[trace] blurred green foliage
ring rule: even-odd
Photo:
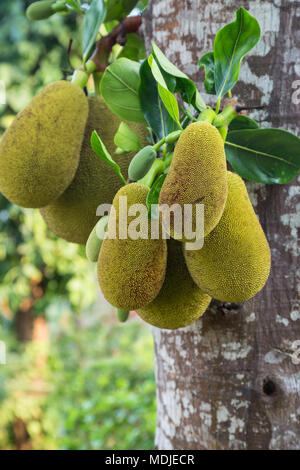
[[[5,341],[7,349],[7,366],[0,365],[0,448],[16,448],[16,423],[23,422],[32,449],[139,449],[152,449],[155,424],[155,388],[153,372],[153,347],[150,331],[137,320],[124,325],[112,322],[104,327],[99,309],[95,304],[98,289],[94,265],[86,260],[84,248],[58,239],[49,231],[37,210],[23,210],[11,204],[0,193],[0,340]],[[71,63],[74,68],[80,65],[80,38],[78,32],[80,20],[73,14],[66,16],[57,14],[45,21],[29,22],[24,13],[31,1],[0,2],[0,80],[5,82],[7,105],[0,105],[0,137],[15,116],[44,85],[61,78],[70,70],[67,54],[69,39],[73,39]],[[46,318],[50,334],[49,340],[21,344],[17,341],[14,327],[16,315],[28,311],[34,316]],[[85,319],[91,319],[96,309],[98,314],[92,324]]]
[[[58,336],[54,342],[30,343],[22,347],[22,355],[10,337],[8,363],[0,377],[0,449],[14,449],[13,424],[17,418],[26,422],[31,447],[35,449],[131,449],[152,449],[155,424],[155,386],[153,368],[153,351],[152,338],[147,328],[141,328],[139,320],[132,320],[126,325],[79,327],[73,318],[67,330]],[[46,358],[47,367],[41,367],[40,360]]]

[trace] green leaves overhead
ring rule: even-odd
[[[163,76],[157,63],[152,54],[148,57],[148,62],[151,68],[153,76],[158,84],[158,91],[159,95],[171,117],[180,125],[179,120],[179,109],[177,101],[175,97],[172,93],[168,88]]]
[[[91,136],[91,146],[94,152],[103,160],[111,166],[122,181],[126,185],[126,181],[122,174],[119,166],[112,158],[98,134],[97,131],[93,131],[92,135]]]
[[[245,179],[256,182],[265,183],[287,183],[296,177],[300,169],[300,138],[284,130],[272,129],[248,129],[232,131],[228,135],[225,147],[227,159],[236,172]]]
[[[142,147],[141,143],[138,137],[129,127],[125,122],[121,122],[117,132],[114,137],[114,142],[116,146],[120,148],[126,152],[137,151],[141,149]]]
[[[216,94],[215,83],[215,72],[214,53],[212,52],[208,52],[202,56],[198,63],[199,68],[203,67],[205,70],[205,79],[204,84],[206,93],[214,95]]]
[[[229,90],[231,90],[238,80],[241,61],[246,54],[256,45],[260,38],[260,28],[257,20],[253,17],[243,8],[239,8],[236,13],[236,21],[225,26],[216,35],[214,45],[215,79],[215,83],[216,93],[219,98],[223,97]]]
[[[158,91],[158,84],[154,78],[147,59],[142,64],[140,70],[141,83],[139,89],[139,96],[142,109],[146,120],[159,140],[161,139],[166,135],[178,129],[178,125],[169,114],[160,97]]]
[[[102,96],[109,108],[122,119],[129,121],[140,122],[144,123],[145,121],[141,107],[138,91],[140,84],[140,76],[139,74],[140,64],[126,58],[119,58],[108,67],[107,67],[102,78],[100,86]]]
[[[145,47],[143,42],[138,35],[134,33],[129,33],[131,34],[127,34],[127,40],[125,45],[122,50],[118,56],[118,58],[125,57],[132,60],[138,61],[143,60],[146,58],[146,54]]]
[[[132,10],[136,5],[138,2],[138,0],[105,0],[107,8],[107,12],[105,20],[107,22],[115,20],[119,20],[126,17]]]
[[[203,110],[206,106],[201,96],[196,87],[195,83],[185,74],[178,69],[175,65],[171,63],[156,44],[152,41],[152,54],[163,73],[164,74],[164,78],[168,86],[168,89],[173,93],[180,93],[184,101],[195,106],[199,111]]]
[[[93,0],[88,10],[85,14],[83,24],[82,42],[83,56],[84,61],[86,61],[93,46],[95,42],[100,28],[105,19],[106,13],[106,6],[102,0]]]

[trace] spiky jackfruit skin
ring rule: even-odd
[[[207,122],[196,122],[189,125],[181,135],[176,145],[173,158],[168,175],[162,187],[159,200],[159,204],[166,204],[170,206],[174,204],[180,204],[183,213],[184,204],[193,204],[193,210],[192,226],[194,232],[196,227],[195,220],[195,208],[197,203],[204,204],[204,235],[210,233],[220,220],[226,203],[228,189],[227,182],[226,160],[223,141],[217,129]],[[183,236],[181,237],[179,233],[174,234],[174,223],[171,218],[171,234],[175,239],[189,241]]]
[[[0,190],[6,198],[19,206],[33,208],[41,208],[58,198],[70,184],[76,172],[79,162],[80,153],[88,112],[88,104],[84,92],[78,85],[63,81],[58,81],[48,86],[34,98],[28,106],[21,112],[17,116],[10,127],[4,134],[0,144]]]
[[[184,258],[182,243],[172,239],[168,240],[168,254],[166,275],[164,283],[157,297],[147,306],[137,311],[140,317],[145,321],[156,327],[167,329],[175,329],[187,326],[197,320],[206,310],[211,300],[210,296],[203,293],[193,281],[187,269]]]
[[[106,300],[114,306],[124,310],[135,310],[148,304],[156,298],[164,282],[167,260],[167,245],[165,239],[150,239],[150,223],[147,231],[142,233],[149,238],[134,240],[130,238],[125,239],[113,238],[114,228],[113,218],[110,214],[107,235],[102,244],[98,262],[98,277],[100,286]],[[119,220],[119,205],[121,196],[127,196],[128,211],[133,204],[146,204],[146,198],[149,191],[148,187],[138,183],[134,183],[122,187],[114,198],[113,205],[116,211],[116,233],[118,238],[120,221],[124,221],[123,214]],[[127,226],[136,218],[128,215]]]
[[[242,179],[236,174],[228,172],[228,198],[222,218],[216,228],[205,238],[203,249],[195,251],[185,251],[185,257],[188,269],[193,279],[201,290],[218,300],[229,302],[243,302],[251,298],[263,288],[269,275],[271,260],[270,250],[267,240],[249,199],[246,187]]]
[[[68,188],[59,199],[41,210],[42,215],[50,229],[58,236],[70,242],[81,244],[85,244],[93,228],[99,219],[96,215],[97,207],[102,204],[111,204],[115,195],[122,185],[122,181],[111,167],[92,151],[90,140],[92,132],[96,130],[104,142],[106,147],[120,167],[124,177],[127,178],[128,166],[135,152],[119,156],[114,155],[115,148],[114,137],[122,121],[109,110],[101,96],[91,94],[88,98],[89,108],[89,114],[85,130],[81,152],[79,166],[74,179]],[[144,125],[133,123],[128,123],[129,127],[136,133],[142,142],[146,142],[147,131]]]

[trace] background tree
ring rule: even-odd
[[[296,341],[300,339],[299,329],[300,317],[297,290],[297,232],[299,228],[299,185],[294,181],[287,186],[247,183],[252,200],[272,249],[272,271],[266,287],[253,299],[241,305],[213,302],[204,317],[189,327],[175,331],[154,329],[156,361],[157,399],[157,415],[156,448],[161,449],[300,449],[300,365],[293,362]],[[248,106],[264,105],[264,109],[250,115],[267,125],[297,131],[299,104],[294,100],[296,81],[299,77],[299,41],[297,35],[297,2],[241,1],[237,4],[226,1],[200,1],[160,0],[151,2],[144,16],[144,33],[147,45],[153,39],[173,62],[198,83],[203,76],[195,65],[203,53],[212,49],[214,36],[220,27],[232,20],[237,6],[243,6],[260,21],[262,29],[262,40],[243,64],[239,83],[233,90],[233,96]]]

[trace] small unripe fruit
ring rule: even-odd
[[[97,262],[102,243],[104,239],[108,222],[108,216],[103,216],[97,223],[91,233],[87,241],[86,248],[86,255],[89,261],[93,262]]]
[[[152,165],[156,158],[157,154],[154,149],[150,146],[146,146],[138,152],[132,160],[129,166],[128,171],[129,178],[133,181],[137,181],[144,177],[150,169]]]
[[[33,3],[27,8],[26,13],[28,19],[35,21],[46,19],[55,14],[55,12],[52,8],[52,5],[56,2],[52,0],[43,0],[41,1],[35,2]]]
[[[182,133],[182,131],[180,130],[170,133],[166,138],[165,141],[168,144],[174,144],[178,139]]]
[[[126,322],[129,316],[130,312],[126,310],[118,309],[117,308],[117,313],[119,321],[122,323]]]

